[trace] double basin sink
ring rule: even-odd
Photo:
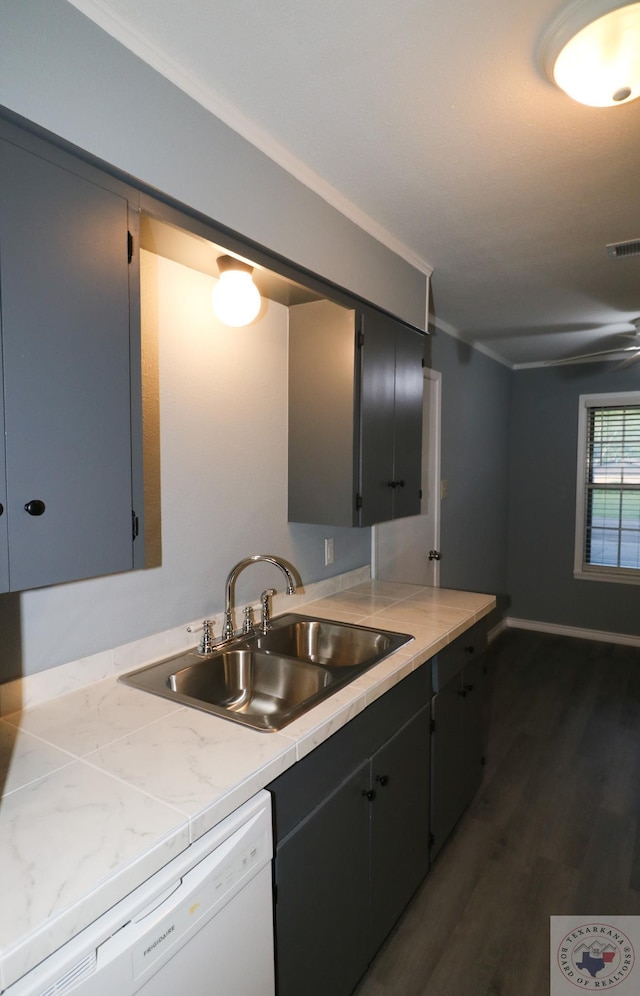
[[[215,648],[213,652],[205,655],[191,651],[139,669],[119,678],[126,684],[266,732],[277,731],[412,639],[408,635],[290,613],[273,619],[269,630],[235,638]]]

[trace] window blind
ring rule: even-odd
[[[640,405],[588,407],[586,434],[584,564],[608,567],[640,570]]]

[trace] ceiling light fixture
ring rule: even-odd
[[[253,267],[229,255],[223,255],[216,260],[220,273],[220,278],[212,292],[212,310],[223,324],[234,327],[246,326],[256,318],[261,306],[261,296],[252,278]]]
[[[576,0],[555,19],[544,34],[540,48],[540,60],[546,76],[576,101],[590,106],[603,107],[629,102],[640,96],[640,3],[629,3],[624,0]]]

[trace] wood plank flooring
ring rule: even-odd
[[[610,917],[640,913],[640,649],[508,629],[490,646],[487,763],[481,788],[397,926],[356,990],[357,996],[543,996],[549,992],[549,916],[553,914]]]

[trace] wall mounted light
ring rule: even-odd
[[[234,327],[242,327],[254,320],[261,308],[261,296],[252,278],[253,267],[227,254],[216,259],[220,274],[220,278],[212,292],[212,310],[223,324]]]
[[[628,102],[640,96],[640,3],[629,3],[624,0],[576,0],[555,19],[545,33],[540,46],[540,60],[546,76],[575,100],[589,106],[604,107]]]

